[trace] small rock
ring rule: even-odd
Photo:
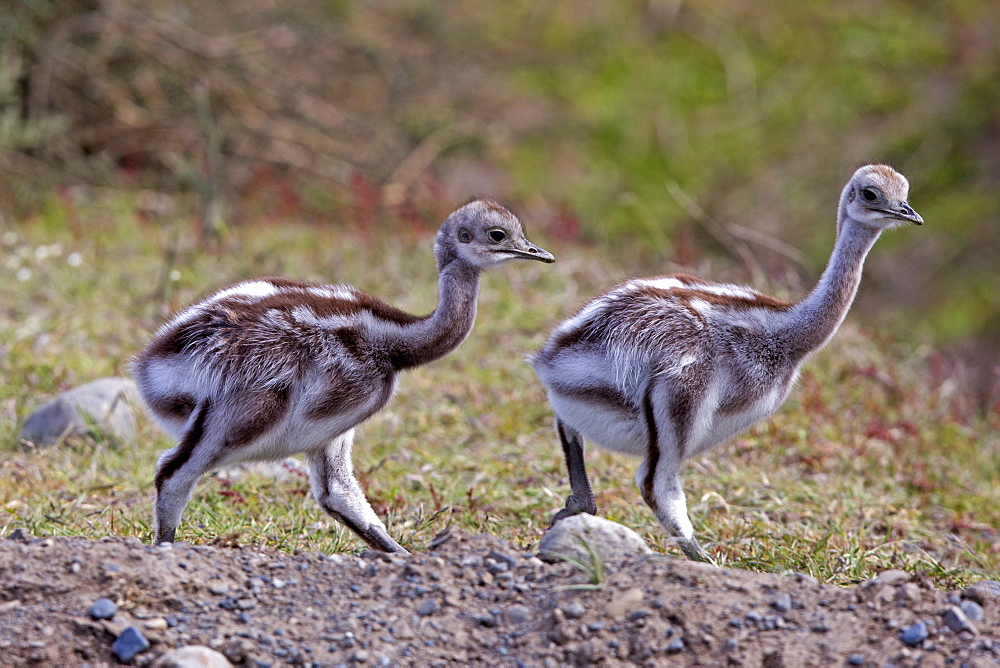
[[[473,618],[481,625],[487,628],[493,628],[497,626],[497,622],[496,617],[492,614],[487,612],[487,613],[476,615],[475,614]]]
[[[90,607],[88,613],[91,618],[95,620],[109,619],[113,618],[117,611],[117,606],[114,602],[107,598],[102,597],[96,600]]]
[[[519,625],[528,621],[531,616],[531,611],[528,607],[521,605],[512,605],[506,612],[506,618],[508,623],[515,625]]]
[[[898,588],[897,597],[898,601],[902,604],[913,603],[919,602],[921,598],[921,589],[917,584],[909,582]]]
[[[771,604],[774,609],[780,612],[789,612],[792,608],[792,600],[789,594],[783,593],[778,596]]]
[[[864,664],[865,658],[862,654],[855,653],[848,656],[847,663],[852,666],[861,666]]]
[[[563,611],[566,617],[572,619],[578,619],[584,616],[586,609],[579,601],[573,601],[570,605],[563,609]]]
[[[1000,581],[994,580],[984,580],[968,587],[962,593],[962,597],[968,599],[972,600],[981,605],[985,605],[989,602],[1000,603]]]
[[[876,577],[865,583],[864,587],[869,587],[879,585],[897,585],[910,580],[910,575],[904,571],[897,569],[889,569],[879,573]]]
[[[364,650],[358,650],[351,654],[351,660],[356,663],[366,663],[369,659],[369,653]]]
[[[667,646],[666,651],[669,653],[677,653],[683,651],[685,646],[683,640],[679,637],[672,640]]]
[[[419,616],[428,616],[433,614],[440,610],[440,605],[436,599],[430,598],[423,601],[416,611]]]
[[[960,607],[952,605],[948,608],[943,615],[943,622],[953,631],[957,633],[966,631],[976,635],[978,632],[976,628],[971,622],[965,612]]]
[[[958,605],[966,615],[970,621],[974,622],[983,621],[984,617],[984,612],[981,606],[973,600],[964,600]]]
[[[144,622],[143,627],[149,630],[164,630],[168,628],[168,624],[166,619],[162,618],[154,618],[148,620]]]
[[[613,618],[622,618],[631,610],[641,604],[644,598],[644,593],[642,589],[635,587],[627,590],[617,595],[606,607],[606,613]]]
[[[130,661],[134,656],[147,650],[150,648],[150,644],[140,630],[133,626],[129,626],[118,636],[114,643],[112,648],[115,655],[121,662],[126,663]]]
[[[733,637],[729,637],[724,641],[723,646],[725,651],[730,652],[736,652],[739,648],[739,641]]]
[[[539,557],[543,560],[554,563],[567,556],[588,565],[594,558],[604,559],[646,555],[652,552],[645,542],[637,533],[618,523],[583,513],[559,521],[546,532],[539,544]]]
[[[652,614],[651,611],[643,608],[641,608],[634,611],[628,615],[628,621],[634,622],[639,620],[644,619]]]
[[[925,622],[917,622],[903,630],[901,636],[902,641],[908,645],[915,646],[919,644],[928,637],[929,633]]]
[[[9,534],[6,539],[28,543],[34,540],[34,536],[23,528],[17,528]]]
[[[229,668],[233,665],[223,654],[204,646],[191,645],[178,648],[164,654],[152,664],[152,668]]]
[[[71,435],[85,435],[97,429],[110,436],[127,441],[133,438],[136,430],[135,411],[133,407],[141,404],[134,381],[122,378],[102,378],[64,392],[35,410],[25,422],[19,436],[21,442],[37,447],[48,447]]]

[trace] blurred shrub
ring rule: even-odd
[[[928,222],[924,228],[886,236],[869,267],[858,307],[870,316],[892,313],[909,335],[951,342],[974,340],[976,371],[986,384],[996,381],[1000,276],[995,268],[1000,228],[1000,2],[915,3],[908,0],[769,0],[764,2],[655,0],[540,2],[337,0],[207,2],[192,0],[16,0],[1,19],[0,207],[32,203],[55,183],[86,182],[185,194],[201,214],[204,232],[220,232],[226,219],[265,212],[278,217],[332,214],[358,221],[364,231],[388,220],[428,224],[468,194],[487,193],[521,203],[525,214],[568,243],[581,237],[627,259],[631,271],[670,270],[670,261],[731,279],[763,281],[805,289],[822,267],[832,242],[835,204],[841,185],[856,166],[870,160],[889,160],[912,179],[912,203]]]

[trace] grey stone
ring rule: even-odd
[[[929,633],[925,622],[917,622],[903,630],[901,636],[902,641],[908,645],[915,646],[919,644],[928,637]]]
[[[977,629],[971,622],[965,612],[960,607],[952,605],[946,610],[943,616],[944,623],[953,631],[957,633],[967,631],[977,635]]]
[[[521,605],[512,605],[506,612],[506,618],[508,623],[515,625],[519,625],[528,621],[531,616],[531,611],[528,607]]]
[[[562,610],[568,619],[577,619],[583,617],[586,612],[585,608],[579,601],[575,601]]]
[[[558,562],[563,556],[588,564],[593,560],[588,547],[596,553],[596,557],[605,560],[649,554],[651,551],[642,538],[632,530],[618,523],[584,513],[561,520],[546,532],[539,544],[539,557],[551,563]]]
[[[418,608],[416,612],[421,616],[428,616],[433,614],[440,610],[440,605],[436,599],[431,598],[424,601]]]
[[[113,618],[117,611],[117,606],[114,602],[107,598],[102,597],[96,600],[90,607],[88,613],[91,618],[97,620]]]
[[[105,435],[125,441],[130,441],[134,438],[136,429],[136,407],[141,405],[135,383],[129,379],[111,377],[99,379],[60,394],[34,411],[26,420],[19,435],[20,442],[35,447],[47,447],[55,444],[70,436],[87,435],[96,429]]]
[[[792,600],[790,594],[784,593],[778,596],[771,604],[774,609],[780,612],[789,612],[792,608]]]
[[[666,651],[669,653],[674,653],[681,652],[685,646],[683,640],[679,637],[672,640],[667,646]]]
[[[971,599],[981,605],[984,605],[991,601],[996,603],[1000,603],[1000,581],[994,580],[984,580],[968,587],[962,592],[962,596],[967,599]]]
[[[878,584],[885,585],[897,585],[906,582],[910,579],[910,575],[904,571],[896,569],[890,569],[881,572],[873,579],[866,583],[866,587]]]
[[[150,643],[145,637],[140,630],[133,626],[129,626],[118,636],[114,643],[112,648],[115,655],[121,662],[126,663],[138,654],[150,649]]]
[[[855,666],[861,666],[864,664],[865,658],[862,654],[855,653],[850,655],[847,660],[848,665]]]
[[[984,621],[984,612],[981,606],[973,600],[964,600],[958,605],[961,609],[972,622]]]
[[[20,541],[20,542],[29,543],[34,540],[34,536],[23,528],[17,528],[5,537],[9,540]]]
[[[178,648],[164,654],[152,664],[152,668],[230,668],[232,665],[225,655],[208,647],[193,645]]]

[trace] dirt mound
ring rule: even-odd
[[[901,664],[955,660],[971,665],[1000,664],[1000,601],[983,588],[960,595],[939,592],[901,572],[889,572],[852,590],[820,585],[806,575],[774,576],[716,568],[657,555],[606,565],[603,574],[565,563],[550,565],[491,536],[441,535],[427,552],[401,557],[369,552],[361,556],[282,552],[226,545],[153,547],[134,540],[13,537],[0,542],[0,664],[117,664],[112,643],[129,626],[137,628],[152,644],[131,661],[144,666],[174,647],[199,644],[217,649],[237,665],[433,665],[458,664],[546,666],[604,664],[788,665],[881,665],[888,660]],[[87,611],[101,596],[118,604],[111,620],[94,620]]]

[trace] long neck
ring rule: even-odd
[[[842,204],[836,241],[828,264],[817,285],[809,295],[790,310],[784,331],[787,342],[787,349],[794,359],[800,359],[825,345],[835,333],[844,319],[855,297],[861,278],[864,260],[881,232],[862,225],[847,217]]]
[[[399,369],[410,368],[431,362],[444,356],[459,346],[469,334],[475,322],[479,287],[480,270],[459,259],[451,259],[439,267],[439,299],[435,310],[428,316],[401,328],[391,341],[390,353],[394,366]]]

